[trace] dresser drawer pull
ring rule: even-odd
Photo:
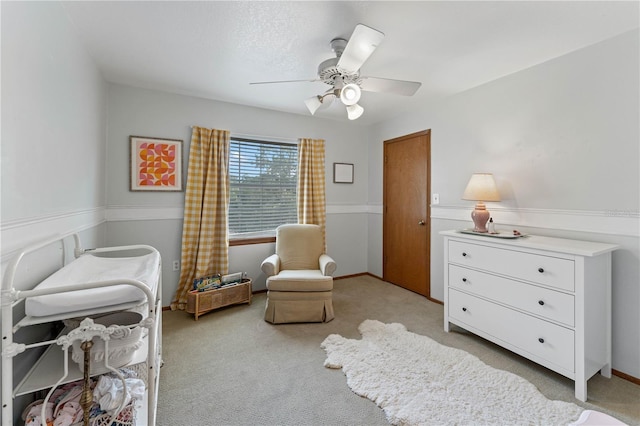
[[[544,269],[540,267],[539,269],[538,267],[538,272],[540,273],[544,273]]]
[[[463,257],[466,257],[467,255],[466,251],[465,253],[464,251],[462,254]]]
[[[539,300],[538,303],[539,305],[543,306],[545,304],[543,300]]]
[[[544,339],[543,338],[539,338],[538,340],[540,343],[544,343]]]
[[[462,281],[466,283],[467,281],[467,279],[466,278],[462,278]]]
[[[461,309],[465,312],[468,310],[466,309],[468,308],[464,307]]]

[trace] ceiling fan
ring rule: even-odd
[[[381,32],[359,23],[355,28],[349,40],[338,38],[331,40],[330,45],[336,57],[325,60],[318,66],[318,79],[258,82],[250,84],[261,84],[307,82],[323,82],[332,87],[323,94],[312,97],[304,101],[311,114],[332,104],[334,100],[339,99],[346,107],[348,118],[354,120],[360,117],[364,111],[363,107],[358,104],[362,91],[391,93],[399,95],[412,96],[421,86],[421,82],[416,82],[364,76],[360,76],[360,69],[382,41],[385,35]]]

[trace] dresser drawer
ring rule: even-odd
[[[569,294],[538,286],[450,264],[449,269],[449,287],[454,287],[509,306],[570,326],[575,326],[574,307],[574,296]]]
[[[568,329],[531,316],[470,295],[453,289],[449,289],[448,305],[449,317],[458,321],[462,327],[466,324],[500,340],[499,344],[506,342],[565,370],[574,373],[574,332]]]
[[[449,261],[461,265],[490,271],[496,273],[549,286],[571,291],[575,290],[574,277],[574,262],[568,259],[516,251],[508,249],[503,249],[476,244],[451,240],[449,244]]]

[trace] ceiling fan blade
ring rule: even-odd
[[[344,72],[349,73],[356,73],[375,50],[382,41],[384,37],[384,33],[359,23],[355,28],[346,46],[337,63],[337,67]]]
[[[361,77],[360,82],[360,86],[363,91],[377,92],[381,92],[407,96],[411,96],[415,94],[417,90],[421,87],[421,83],[419,82],[389,79],[373,77]]]
[[[317,79],[307,79],[305,80],[296,80],[276,81],[255,82],[251,82],[248,84],[252,85],[267,84],[288,83],[309,82],[320,82],[323,80]]]

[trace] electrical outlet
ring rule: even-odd
[[[178,271],[180,268],[180,262],[178,260],[174,260],[173,263],[173,271]]]
[[[433,193],[432,196],[432,205],[438,205],[439,203],[439,194],[437,193]]]

